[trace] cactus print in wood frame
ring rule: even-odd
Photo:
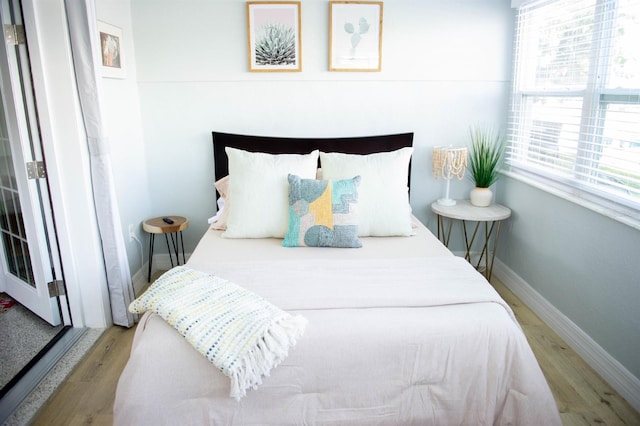
[[[381,71],[383,11],[383,2],[355,1],[330,1],[329,32],[330,36],[329,43],[329,71]]]
[[[301,2],[246,2],[247,12],[248,47],[249,67],[249,72],[298,72],[302,71],[301,60]]]

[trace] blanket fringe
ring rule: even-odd
[[[289,348],[295,346],[298,338],[302,336],[307,323],[306,319],[299,315],[294,316],[288,315],[287,317],[275,322],[267,329],[254,348],[241,358],[236,368],[230,374],[231,383],[230,396],[238,401],[245,396],[248,389],[256,389],[262,382],[262,376],[268,376],[271,369],[277,367],[283,359],[287,357]]]

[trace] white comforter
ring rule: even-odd
[[[147,313],[138,326],[130,358],[118,385],[114,410],[115,424],[271,424],[360,424],[479,425],[483,424],[550,425],[561,424],[555,402],[530,348],[510,309],[487,282],[465,260],[451,256],[395,259],[308,260],[233,262],[213,262],[213,272],[259,294],[283,309],[301,314],[309,320],[306,332],[289,355],[256,390],[251,390],[239,403],[229,397],[229,381],[158,316]]]

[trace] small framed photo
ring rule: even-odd
[[[301,62],[301,2],[247,2],[248,55],[250,72],[301,72]]]
[[[372,1],[330,1],[329,32],[330,36],[329,45],[329,71],[371,71],[375,72],[381,70],[382,45],[383,3]]]
[[[124,62],[122,42],[122,29],[98,20],[97,25],[99,34],[102,69],[102,76],[110,78],[126,78]]]

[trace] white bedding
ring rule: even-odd
[[[257,293],[284,310],[302,314],[308,321],[306,332],[286,358],[256,390],[251,390],[239,403],[229,397],[229,381],[156,314],[145,314],[138,327],[129,361],[119,381],[114,409],[114,424],[340,424],[470,424],[561,425],[554,399],[526,340],[511,311],[494,290],[466,261],[453,256],[426,228],[418,224],[415,237],[362,238],[363,249],[280,248],[280,240],[231,240],[220,238],[218,231],[207,231],[187,266],[216,274]]]

